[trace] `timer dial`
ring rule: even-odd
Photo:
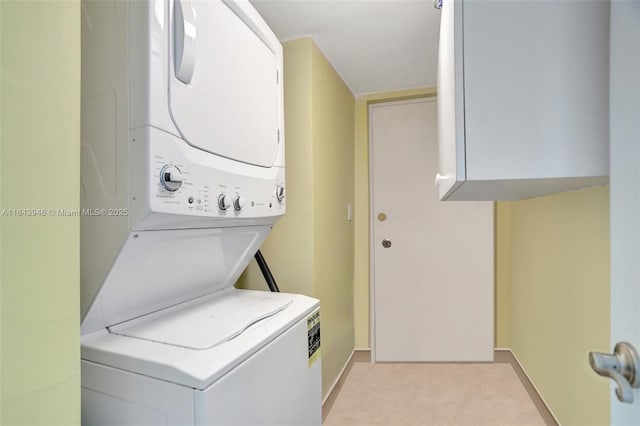
[[[168,191],[173,192],[177,191],[183,184],[184,178],[181,171],[174,165],[166,165],[161,169],[160,176],[160,182],[164,188]]]
[[[244,206],[246,203],[246,202],[245,198],[239,195],[234,199],[233,203],[235,211],[240,211]]]
[[[218,198],[218,206],[220,210],[227,210],[232,204],[232,200],[230,196],[224,194],[220,194]]]

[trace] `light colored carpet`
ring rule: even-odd
[[[377,426],[452,425],[510,425],[541,425],[545,424],[512,368],[509,364],[383,364],[355,363],[323,425],[328,426]]]

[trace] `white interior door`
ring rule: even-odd
[[[372,336],[374,360],[380,362],[461,361],[493,361],[494,297],[493,202],[440,202],[433,180],[438,168],[436,99],[427,99],[377,104],[370,106],[371,201],[372,305]]]
[[[640,2],[613,0],[611,8],[611,18],[610,152],[611,254],[611,349],[618,342],[626,340],[640,350],[640,146]],[[613,391],[614,386],[612,381],[611,404],[611,425],[640,425],[640,389],[634,389],[634,403],[620,403]]]

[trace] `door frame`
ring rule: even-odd
[[[640,237],[637,232],[640,209],[638,193],[640,189],[640,174],[637,169],[640,162],[640,150],[637,145],[640,129],[637,123],[640,106],[637,95],[640,91],[638,72],[640,68],[639,41],[640,1],[612,1],[610,21],[610,102],[609,106],[610,164],[610,258],[611,262],[610,283],[610,348],[602,348],[609,353],[619,341],[627,341],[640,350],[640,329],[638,309],[640,302],[640,269],[635,263],[640,252]],[[632,405],[619,402],[614,391],[616,385],[610,381],[610,424],[636,424],[640,419],[640,389],[632,389],[635,399]]]
[[[375,265],[373,253],[374,253],[374,228],[375,224],[374,209],[374,195],[373,178],[374,174],[373,161],[373,137],[371,114],[372,116],[372,109],[379,106],[402,105],[426,102],[437,102],[437,95],[425,95],[413,98],[396,100],[385,100],[377,102],[372,102],[367,105],[368,157],[368,168],[369,174],[368,178],[369,194],[369,299],[369,335],[371,351],[371,363],[376,363],[376,344],[375,333],[376,329],[375,322]]]

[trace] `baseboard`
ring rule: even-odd
[[[353,361],[356,362],[362,362],[371,363],[372,356],[371,355],[371,349],[365,348],[357,348],[355,349],[354,350],[353,357]]]
[[[521,382],[544,421],[547,426],[557,426],[560,424],[556,417],[551,410],[548,405],[539,392],[522,366],[520,362],[511,349],[507,348],[496,348],[494,352],[494,362],[510,364]]]
[[[371,362],[371,349],[354,349],[326,395],[322,403],[322,420],[325,420],[333,405],[352,367],[354,362]]]
[[[525,371],[520,362],[510,348],[496,348],[494,352],[494,362],[510,364],[522,384],[527,392],[546,425],[551,426],[560,426],[559,422]],[[371,362],[371,349],[354,349],[327,394],[322,403],[322,419],[325,420],[333,405],[339,393],[355,362]]]

